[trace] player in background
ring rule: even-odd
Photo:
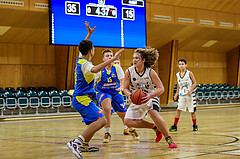
[[[88,31],[88,34],[85,40],[81,41],[79,45],[79,57],[77,58],[75,72],[75,83],[72,104],[74,109],[80,113],[86,125],[88,125],[84,131],[76,138],[67,143],[68,147],[77,158],[83,158],[81,152],[87,151],[88,152],[99,151],[99,148],[89,146],[89,142],[95,133],[103,127],[106,123],[106,118],[98,107],[94,104],[93,99],[96,95],[95,89],[94,88],[94,84],[95,74],[111,63],[115,60],[119,58],[120,54],[124,49],[119,50],[112,59],[110,59],[96,66],[92,65],[91,60],[94,55],[94,50],[93,43],[89,39],[96,27],[95,26],[92,30],[89,25],[86,21],[85,23]]]
[[[120,59],[118,59],[113,62],[113,63],[117,65],[121,66],[121,64]]]
[[[148,48],[144,49],[136,49],[133,55],[133,65],[125,71],[124,86],[124,93],[130,98],[131,94],[130,89],[133,90],[140,89],[144,91],[146,96],[141,99],[143,104],[139,105],[134,105],[136,104],[131,103],[127,111],[125,118],[125,124],[129,127],[142,128],[146,128],[153,129],[156,133],[157,137],[156,138],[156,142],[159,142],[161,139],[163,134],[166,140],[169,145],[169,148],[177,148],[177,145],[170,136],[166,125],[164,119],[159,115],[160,105],[159,107],[160,101],[159,97],[164,91],[164,87],[160,79],[155,71],[151,68],[157,61],[159,56],[158,51],[153,48]],[[143,119],[143,118],[146,113],[148,113],[153,121],[153,122],[148,121]]]
[[[125,124],[124,126],[124,130],[123,134],[126,135],[130,135],[129,130],[129,129]],[[113,62],[116,66],[117,65],[121,66],[121,62],[120,59],[118,59]],[[113,108],[112,107],[111,114],[113,114],[115,112]],[[121,83],[122,86],[124,84],[122,83]],[[123,82],[123,80],[121,81]],[[123,91],[122,92],[123,94]]]
[[[124,123],[124,119],[127,109],[122,95],[123,85],[120,84],[123,83],[124,75],[124,73],[120,65],[110,64],[98,73],[97,72],[95,80],[96,78],[97,87],[96,87],[98,103],[100,104],[103,110],[103,114],[104,114],[107,120],[107,124],[105,126],[105,133],[104,137],[103,142],[106,143],[110,142],[111,138],[110,128],[111,124],[111,108],[115,109],[114,110]],[[109,60],[113,58],[113,53],[111,50],[107,49],[102,52],[103,61],[105,61]],[[139,139],[135,129],[131,128],[130,129],[129,133],[133,136],[134,140],[138,140]],[[127,129],[127,126],[124,127]]]
[[[177,99],[179,95],[178,104],[178,106],[176,112],[174,123],[169,130],[170,131],[177,131],[177,125],[182,111],[186,111],[186,108],[188,108],[188,111],[191,113],[193,125],[193,131],[197,131],[198,129],[198,127],[196,123],[196,101],[195,94],[194,90],[197,85],[197,83],[193,73],[188,70],[187,69],[187,63],[186,59],[182,59],[184,58],[178,60],[178,65],[180,70],[181,71],[176,74],[177,78],[177,82],[178,82],[177,86],[177,90],[175,96],[174,95],[174,100],[178,100]]]

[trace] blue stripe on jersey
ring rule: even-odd
[[[75,73],[75,84],[74,89],[75,89],[73,94],[74,98],[76,96],[80,96],[88,94],[90,95],[93,94],[95,95],[96,93],[94,87],[94,82],[95,74],[88,75],[84,74],[81,68],[83,63],[85,62],[89,62],[89,61],[83,58],[78,57],[76,64]]]
[[[100,72],[100,76],[97,82],[97,91],[100,92],[105,92],[110,94],[114,94],[118,93],[115,89],[119,88],[120,86],[120,80],[118,79],[117,72],[117,65],[114,65],[112,66],[110,71],[106,71],[108,70],[105,68]]]

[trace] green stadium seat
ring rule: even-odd
[[[15,95],[12,91],[6,91],[4,95],[4,96],[6,100],[6,108],[11,109],[13,109],[17,107],[17,103]]]
[[[28,86],[27,91],[31,91],[29,90],[37,92],[37,88],[35,87],[29,87]]]
[[[28,101],[27,94],[22,90],[18,90],[17,89],[16,96],[18,103],[18,107],[21,108],[27,108],[28,106]]]
[[[57,107],[61,106],[61,98],[59,94],[56,90],[53,90],[49,92],[49,96],[51,100],[51,104],[53,107]]]
[[[0,88],[0,93],[5,93],[4,89],[1,87]]]
[[[27,92],[27,96],[29,99],[29,104],[31,108],[38,108],[40,106],[39,99],[38,95],[37,95],[36,91],[30,90]]]
[[[11,92],[15,93],[16,92],[14,88],[12,87],[6,87],[5,90],[5,92]]]
[[[17,91],[21,91],[26,93],[26,89],[23,87],[17,87]]]
[[[43,107],[50,107],[51,106],[50,103],[50,98],[47,92],[48,91],[39,91],[38,94],[38,96],[40,100],[40,105]]]
[[[234,97],[234,93],[235,87],[229,87],[228,92],[228,97],[229,99],[233,99]]]
[[[0,109],[4,109],[5,107],[5,103],[4,94],[2,93],[0,93]]]
[[[203,98],[204,100],[208,100],[210,95],[210,89],[205,87],[202,88],[203,94]]]
[[[216,90],[218,89],[214,88],[209,88],[210,90],[210,99],[213,100],[217,99],[216,94]]]
[[[63,90],[59,92],[59,96],[60,95],[62,99],[61,99],[63,107],[64,106],[71,106],[71,97],[66,90]]]
[[[48,87],[48,91],[50,92],[51,91],[57,91],[59,90],[55,87]]]
[[[239,92],[240,88],[236,87],[235,88],[234,93],[234,97],[235,99],[239,99],[240,97],[240,90]]]
[[[38,87],[38,92],[45,91],[47,92],[48,91],[46,87]]]
[[[196,90],[196,96],[197,100],[202,101],[203,99],[204,94],[203,93],[202,88],[198,87]]]
[[[229,87],[225,87],[224,89],[223,87],[222,95],[222,99],[227,100],[229,96],[228,97],[228,93]]]

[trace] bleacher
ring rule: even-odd
[[[72,97],[70,96],[66,90],[64,90],[58,91],[56,87],[38,87],[40,88],[32,87],[28,87],[26,90],[24,87],[20,87],[16,88],[16,90],[12,87],[6,87],[5,90],[2,88],[0,88],[0,106],[1,112],[0,117],[3,118],[7,117],[28,116],[44,115],[57,114],[62,114],[60,113],[69,114],[76,113],[71,106],[71,101]]]
[[[239,104],[240,102],[240,87],[231,86],[228,84],[197,84],[195,91],[196,92],[197,106],[216,105],[222,105],[235,104]],[[177,85],[175,85],[174,88],[174,94],[172,95],[175,95],[177,89]]]

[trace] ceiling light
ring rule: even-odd
[[[209,40],[209,41],[202,45],[202,47],[210,47],[219,41],[215,40]]]
[[[9,26],[0,26],[0,36],[6,33],[11,27]]]

